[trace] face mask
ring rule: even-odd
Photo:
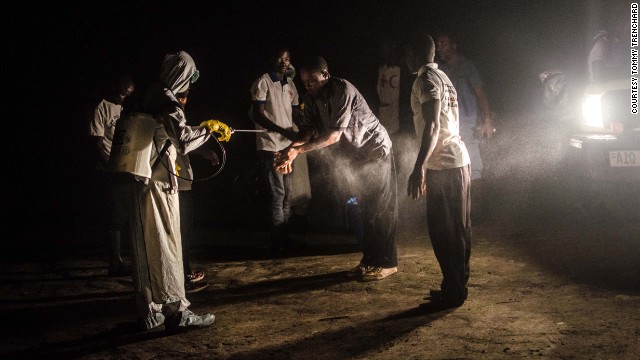
[[[191,77],[190,82],[192,84],[196,82],[199,78],[200,74],[198,70],[195,70],[195,71]]]

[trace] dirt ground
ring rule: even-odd
[[[417,309],[428,290],[438,288],[441,276],[424,224],[423,204],[407,203],[402,192],[401,225],[398,235],[399,273],[380,282],[360,282],[345,276],[345,271],[356,265],[361,257],[352,235],[311,233],[295,235],[309,247],[280,258],[269,258],[265,249],[264,234],[238,231],[221,232],[199,227],[193,250],[193,267],[206,271],[209,288],[188,296],[196,313],[213,312],[217,319],[211,327],[174,335],[165,334],[163,327],[147,332],[135,331],[130,278],[107,278],[106,265],[96,244],[82,240],[86,230],[73,229],[49,236],[69,239],[73,249],[35,256],[4,257],[0,267],[0,297],[1,341],[0,358],[162,359],[167,358],[256,359],[500,359],[523,358],[564,359],[640,359],[640,224],[636,216],[586,215],[575,202],[571,190],[555,172],[531,170],[498,174],[486,191],[491,200],[475,223],[468,300],[461,308],[424,315]],[[506,158],[501,162],[505,169],[514,168],[513,160]],[[553,163],[553,156],[541,156],[543,162]]]

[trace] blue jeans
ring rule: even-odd
[[[260,150],[258,153],[259,167],[268,201],[269,223],[271,236],[271,240],[278,243],[286,240],[286,227],[289,221],[290,213],[290,196],[292,180],[292,174],[283,174],[275,170],[273,166],[274,156],[274,152]]]
[[[475,121],[461,117],[460,118],[460,135],[466,147],[470,157],[470,171],[471,181],[482,178],[483,166],[482,158],[480,152],[481,141],[477,139],[473,136],[473,128],[475,125]]]

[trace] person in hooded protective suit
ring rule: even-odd
[[[129,195],[132,241],[133,274],[138,318],[144,328],[151,329],[164,323],[167,330],[172,331],[188,326],[208,326],[215,320],[212,314],[196,315],[188,309],[190,304],[185,295],[180,228],[179,202],[175,164],[177,153],[186,154],[204,144],[214,131],[220,135],[219,140],[228,141],[232,132],[227,125],[216,120],[209,120],[196,127],[186,125],[185,115],[176,95],[186,92],[199,75],[193,60],[187,52],[166,55],[162,63],[159,79],[147,90],[139,110],[124,118],[116,132],[117,139],[111,162],[111,171],[125,174],[122,189]]]

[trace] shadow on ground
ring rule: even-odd
[[[356,326],[349,326],[334,330],[320,332],[312,334],[301,340],[237,354],[228,359],[245,360],[262,358],[279,359],[315,358],[338,359],[356,358],[365,354],[376,350],[381,352],[385,351],[385,344],[390,344],[392,340],[400,338],[420,327],[427,326],[433,321],[446,315],[449,311],[440,312],[436,314],[426,315],[418,308],[408,309],[382,318],[365,321],[360,323]],[[336,342],[340,342],[341,346],[335,346]],[[319,355],[317,351],[323,351]]]

